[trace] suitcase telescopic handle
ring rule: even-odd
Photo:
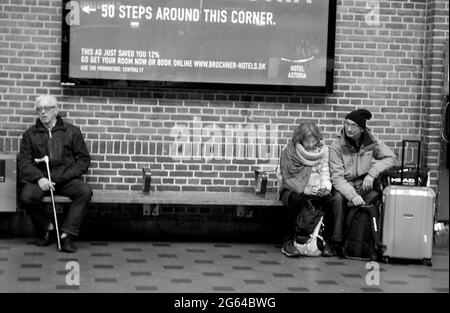
[[[405,153],[405,149],[406,143],[410,142],[412,143],[416,143],[418,146],[417,162],[416,167],[417,168],[416,172],[416,176],[415,185],[418,186],[419,186],[419,168],[420,164],[421,146],[421,141],[417,140],[403,140],[402,143],[402,154],[401,173],[401,184],[403,184],[404,172],[404,165]]]

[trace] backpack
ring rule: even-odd
[[[300,212],[297,216],[296,221],[296,234],[306,236],[308,236],[313,233],[320,220],[324,213],[320,208],[315,206],[313,200],[304,198],[303,201],[304,205]]]
[[[321,234],[323,226],[323,220],[324,212],[320,209],[315,207],[310,199],[304,199],[305,204],[304,206],[298,215],[296,221],[296,233],[294,241],[294,245],[300,253],[301,255],[310,256],[320,256],[325,243]]]
[[[380,240],[379,229],[379,216],[378,207],[375,205],[362,205],[364,206],[351,207],[345,221],[345,234],[346,238],[343,249],[344,257],[351,258],[362,260],[377,260],[381,255],[383,247]]]
[[[319,221],[315,227],[314,231],[313,232],[309,237],[306,242],[302,244],[294,240],[294,244],[295,248],[299,251],[301,255],[314,257],[319,256],[321,256],[321,251],[323,247],[324,243],[323,237],[319,235],[320,230],[323,224],[322,222],[323,220],[323,216],[321,216]]]

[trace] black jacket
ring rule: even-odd
[[[47,129],[38,118],[36,124],[28,129],[23,135],[21,143],[18,161],[20,180],[35,183],[42,177],[48,177],[46,166],[44,162],[36,164],[35,158],[43,158],[46,154],[49,158],[49,164],[51,176],[51,180],[57,185],[68,181],[72,179],[80,177],[87,172],[91,159],[85,142],[82,134],[79,128],[69,123],[63,121],[58,115],[56,124],[51,131],[51,137],[48,129]]]

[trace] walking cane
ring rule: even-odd
[[[51,196],[53,211],[55,223],[57,238],[58,250],[61,251],[61,246],[59,233],[59,229],[57,220],[57,216],[54,198],[53,191],[52,187],[51,189],[50,187],[50,192]],[[45,162],[47,170],[49,182],[50,181],[51,183],[51,179],[49,165],[49,159],[47,155],[44,156],[44,157],[37,159],[35,159],[35,162],[38,163]]]

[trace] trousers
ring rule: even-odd
[[[72,200],[69,210],[64,220],[61,231],[76,236],[80,235],[79,234],[82,222],[86,214],[92,195],[92,190],[90,186],[80,179],[73,179],[61,185],[56,185],[54,195],[60,195],[68,197]],[[49,191],[43,191],[37,183],[32,183],[26,182],[20,194],[20,199],[26,211],[29,215],[35,228],[41,238],[47,230],[49,225],[53,219],[50,214],[47,213],[45,207],[41,203],[42,198],[47,195],[51,195]]]
[[[332,198],[330,194],[323,197],[318,197],[302,194],[285,189],[281,193],[280,197],[284,203],[283,210],[282,222],[284,241],[292,239],[295,235],[297,216],[305,206],[307,200],[311,201],[314,206],[320,208],[325,213],[324,217],[325,231],[324,236],[327,238],[331,237],[332,226]],[[290,192],[289,197],[283,197],[283,192]]]

